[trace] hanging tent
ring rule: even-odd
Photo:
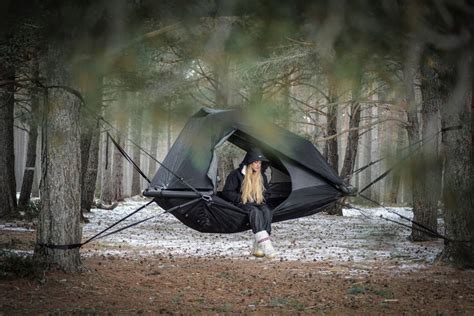
[[[248,118],[244,119],[241,112],[237,110],[219,110],[203,108],[190,118],[176,140],[150,184],[143,194],[154,199],[157,204],[167,210],[174,207],[171,214],[186,225],[201,232],[216,233],[233,233],[250,229],[247,213],[238,207],[222,198],[217,189],[218,185],[216,148],[227,141],[246,151],[254,147],[260,148],[269,161],[270,179],[270,196],[266,201],[273,211],[273,222],[282,221],[311,215],[317,213],[350,192],[342,180],[313,145],[305,139],[271,123],[252,124]]]

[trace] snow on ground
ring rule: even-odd
[[[308,217],[273,224],[272,240],[281,260],[359,262],[389,260],[394,263],[406,263],[410,266],[432,262],[442,248],[442,241],[414,243],[407,240],[411,230],[385,220],[379,216],[401,221],[400,217],[383,208],[364,208],[364,215],[354,209],[345,209],[343,217],[318,214]],[[253,238],[251,231],[233,234],[206,234],[195,231],[182,224],[172,214],[163,214],[143,223],[113,235],[92,242],[92,247],[87,247],[85,253],[102,253],[112,255],[152,255],[157,254],[184,257],[223,257],[242,258],[248,256]],[[136,198],[127,200],[114,210],[104,210],[94,209],[88,216],[91,223],[84,225],[83,235],[85,240],[102,230],[146,203],[147,199]],[[159,214],[163,212],[155,203],[113,228]],[[390,208],[400,214],[412,218],[412,211],[407,208]]]
[[[0,224],[0,230],[9,231],[26,232],[30,231],[34,231],[34,229],[19,226],[15,223],[7,223],[3,224]]]

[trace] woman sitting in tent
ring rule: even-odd
[[[266,166],[262,167],[262,163],[268,163],[267,159],[258,149],[253,149],[248,152],[239,167],[231,172],[228,176],[225,183],[222,194],[229,201],[248,212],[250,225],[255,237],[252,249],[252,254],[257,257],[263,257],[274,258],[276,253],[270,240],[272,216],[272,212],[264,202],[269,192],[269,187],[267,178],[264,173]]]

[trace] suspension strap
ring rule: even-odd
[[[407,155],[397,162],[375,179],[368,184],[362,189],[359,192],[359,194],[365,191],[373,185],[378,182],[384,178],[397,166],[404,162],[424,146],[427,143],[423,143],[420,145],[412,151],[407,154]],[[428,137],[424,140],[427,140],[434,137],[441,132],[438,132]],[[412,146],[421,142],[421,140],[411,145]]]
[[[385,209],[391,213],[395,214],[401,218],[410,222],[417,226],[415,226],[410,227],[421,232],[430,234],[431,235],[435,237],[443,239],[448,241],[450,240],[449,238],[426,226],[411,219],[400,214],[399,213],[389,209],[383,205],[372,199],[364,195],[360,194],[359,193],[360,196],[368,201],[373,203]],[[411,226],[405,225],[409,227]],[[416,227],[421,227],[419,228]]]
[[[142,171],[138,165],[130,156],[110,134],[111,133],[107,132],[107,139],[111,138],[110,139],[113,143],[117,149],[126,160],[130,162],[136,171],[149,183],[151,183],[151,182],[144,172]]]
[[[182,177],[179,176],[175,173],[169,168],[161,162],[154,157],[139,145],[132,140],[127,138],[128,141],[134,145],[144,153],[150,158],[157,163],[172,175],[184,184],[189,188],[195,193],[200,196],[202,197],[205,196],[190,184]],[[114,130],[119,134],[121,134],[114,126],[102,117],[100,117],[100,121],[101,120],[107,125]]]
[[[124,227],[118,229],[106,234],[99,237],[97,239],[101,239],[127,229],[140,224],[149,220],[157,217],[174,211],[178,209],[186,207],[199,201],[202,198],[197,198],[188,202],[178,205],[167,210],[157,215],[152,216],[139,221],[135,222]]]
[[[417,141],[399,150],[401,152],[409,149],[421,143],[424,143],[420,146],[422,147],[429,140],[437,136],[437,135],[446,131],[454,130],[460,128],[457,126],[453,127],[450,127],[442,129],[439,131],[431,135]],[[356,174],[381,161],[386,159],[388,157],[383,157],[373,161],[372,161],[367,164],[366,165],[359,168],[352,172],[352,174]],[[420,149],[418,148],[413,151]]]
[[[81,243],[72,244],[64,245],[42,244],[38,244],[40,246],[52,249],[57,249],[66,250],[70,249],[79,248],[97,238],[104,233],[114,227],[118,224],[135,214],[141,210],[145,208],[155,201],[151,199],[151,201],[140,207],[134,211],[110,226],[106,228],[100,232],[86,240],[85,242]]]
[[[363,171],[369,167],[387,158],[381,158],[379,159],[378,159],[374,161],[372,161],[367,164],[366,165],[359,168],[354,171],[353,172],[352,174],[354,175],[359,173]]]
[[[154,199],[134,211],[93,236],[81,243],[69,244],[65,245],[43,244],[38,244],[39,246],[51,249],[66,250],[72,249],[79,248],[96,239],[100,239],[117,233],[129,228],[137,225],[164,214],[172,212],[176,210],[190,205],[197,202],[203,198],[200,197],[182,204],[178,205],[167,210],[157,215],[152,216],[131,224],[108,233],[104,235],[104,233],[108,231],[117,225],[140,211],[148,206],[154,202]]]
[[[434,237],[438,238],[442,238],[446,240],[450,240],[448,238],[437,233],[433,234],[431,230],[429,231],[422,229],[419,228],[415,226],[410,226],[401,222],[382,216],[378,216],[381,218],[389,222],[391,222],[407,228],[409,229],[413,229],[423,233],[426,233]],[[368,215],[361,209],[350,204],[345,203],[347,204],[340,204],[343,206],[353,209],[358,210],[364,217],[369,218],[373,218]],[[393,212],[396,214],[400,216],[402,216],[400,214]]]

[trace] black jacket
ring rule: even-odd
[[[241,204],[241,193],[240,191],[244,176],[241,171],[243,167],[243,163],[239,168],[232,171],[228,176],[225,183],[222,193],[223,197],[230,202],[236,205]],[[265,189],[264,196],[265,200],[269,195],[269,190],[270,190],[267,178],[263,171],[264,170],[262,167],[262,176]]]

